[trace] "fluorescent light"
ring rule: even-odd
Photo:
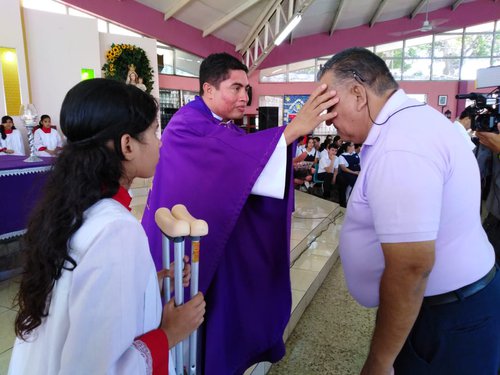
[[[297,14],[288,24],[284,29],[277,37],[274,42],[275,45],[278,46],[282,43],[285,38],[292,32],[294,28],[298,25],[302,18],[302,14]]]

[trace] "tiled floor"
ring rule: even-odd
[[[296,205],[292,223],[291,248],[291,257],[292,265],[291,270],[293,309],[293,314],[284,337],[288,337],[331,268],[336,258],[336,251],[338,240],[339,219],[342,215],[340,210],[336,204],[305,193],[297,192],[295,205]],[[18,288],[19,278],[14,278],[0,283],[0,374],[6,374],[14,340],[13,324],[16,312],[11,302]],[[143,187],[141,183],[135,190],[136,194],[132,202],[133,213],[139,220],[142,215],[145,201],[142,193]],[[262,375],[269,369],[270,364],[260,364],[247,373],[254,375]]]
[[[12,346],[15,338],[13,327],[16,311],[13,307],[13,299],[18,289],[18,278],[14,278],[6,281],[0,282],[0,374],[7,374],[8,363],[10,359]]]

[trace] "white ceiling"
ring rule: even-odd
[[[135,0],[145,5],[161,12],[166,12],[172,9],[179,9],[171,16],[181,21],[200,30],[206,30],[236,9],[247,4],[254,4],[211,34],[236,46],[243,42],[258,19],[272,3],[281,2],[277,0],[139,0]],[[381,22],[409,16],[417,9],[416,14],[425,13],[427,8],[427,0],[312,0],[310,5],[305,11],[301,22],[293,32],[293,38],[322,33],[330,33],[337,9],[341,6],[342,11],[334,30],[350,28],[370,23],[379,6],[383,6],[375,22]],[[443,8],[455,6],[475,0],[428,0],[428,12]],[[296,7],[307,1],[295,0]]]

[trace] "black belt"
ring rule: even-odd
[[[432,296],[424,297],[423,304],[430,306],[446,304],[459,301],[471,296],[477,293],[487,286],[491,282],[495,276],[496,272],[496,266],[492,266],[494,267],[483,277],[475,282],[453,291],[442,294]]]

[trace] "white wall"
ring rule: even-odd
[[[154,72],[153,75],[154,84],[151,93],[155,98],[159,98],[158,66],[157,63],[157,44],[156,40],[148,38],[144,38],[112,34],[100,33],[100,45],[101,67],[106,61],[105,56],[111,45],[112,44],[131,44],[141,48],[144,50],[149,60]]]
[[[12,48],[16,49],[20,79],[21,99],[22,103],[29,103],[28,77],[26,65],[26,61],[21,18],[21,11],[20,0],[1,0],[0,43],[0,47]],[[5,100],[3,86],[3,82],[1,82],[0,93],[0,114],[5,114],[6,112]]]
[[[27,35],[27,51],[29,59],[32,99],[40,114],[50,114],[53,124],[59,124],[59,115],[62,102],[68,90],[76,84],[81,81],[81,68],[94,69],[96,78],[101,76],[101,62],[99,50],[99,33],[97,27],[97,20],[73,16],[52,13],[29,9],[24,9],[25,20]]]
[[[59,115],[62,102],[68,90],[81,80],[81,68],[94,69],[95,77],[101,77],[101,68],[105,61],[105,55],[112,43],[124,43],[136,45],[145,51],[153,69],[154,86],[151,94],[159,99],[159,91],[156,43],[154,39],[99,33],[96,20],[92,19],[21,8],[20,0],[0,0],[2,18],[0,32],[0,47],[16,48],[18,58],[22,103],[34,103],[40,115],[45,114],[51,116],[53,125],[59,125]],[[15,124],[23,134],[26,142],[26,131],[19,118],[13,115]],[[5,98],[0,93],[0,115],[5,114]],[[24,44],[21,11],[23,11],[26,36],[26,48]],[[31,89],[31,99],[28,88],[28,71],[26,65],[26,53],[29,61],[29,81]],[[0,80],[0,92],[3,92],[3,84]]]

